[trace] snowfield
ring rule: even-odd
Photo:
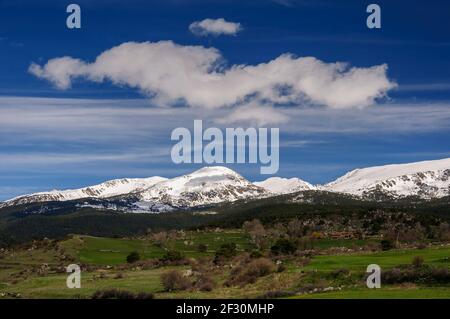
[[[385,193],[391,196],[404,196],[417,195],[423,198],[427,198],[442,197],[450,194],[450,158],[440,160],[426,161],[404,164],[396,164],[358,169],[352,171],[339,178],[335,181],[325,185],[325,189],[329,191],[347,193],[357,195],[363,195],[377,190]]]
[[[290,178],[272,177],[263,181],[252,183],[231,169],[219,166],[205,167],[189,174],[170,179],[158,177],[110,180],[104,183],[79,189],[44,192],[17,197],[2,203],[0,207],[39,202],[76,200],[81,199],[112,199],[118,197],[125,203],[125,210],[136,212],[157,212],[170,211],[182,208],[189,208],[239,200],[260,198],[309,190],[323,190],[367,197],[373,194],[381,194],[395,198],[409,196],[418,196],[425,199],[436,198],[450,195],[450,158],[439,160],[418,162],[414,163],[379,166],[353,170],[334,181],[325,185],[313,185],[298,178]],[[104,208],[116,206],[116,204],[105,204]]]
[[[278,177],[272,177],[260,182],[256,182],[253,184],[261,187],[274,194],[285,194],[292,193],[305,190],[315,190],[316,187],[298,178],[290,178],[290,179]]]

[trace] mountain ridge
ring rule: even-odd
[[[450,195],[450,158],[402,164],[393,164],[356,169],[348,172],[334,181],[323,185],[313,185],[297,177],[291,178],[271,177],[263,181],[252,183],[236,172],[223,166],[207,166],[188,174],[172,178],[157,177],[111,180],[97,185],[71,190],[43,192],[19,196],[2,203],[0,207],[39,202],[76,200],[81,199],[110,199],[119,197],[120,201],[125,203],[130,210],[159,212],[182,208],[190,208],[200,206],[214,205],[223,202],[232,202],[236,200],[262,198],[310,190],[321,190],[358,196],[364,198],[372,198],[380,195],[395,198],[417,196],[425,199],[438,198]]]
[[[362,196],[368,196],[374,192],[382,193],[388,196],[398,197],[402,197],[414,195],[424,198],[433,198],[446,196],[450,194],[450,158],[440,159],[441,160],[424,161],[402,164],[393,164],[356,169],[349,172],[330,183],[324,185],[324,189],[335,192],[339,192]]]

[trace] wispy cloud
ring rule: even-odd
[[[203,110],[188,108],[169,109],[150,106],[146,100],[106,100],[42,98],[0,97],[0,136],[0,145],[17,144],[17,141],[29,142],[45,140],[73,142],[77,144],[107,143],[132,145],[144,143],[156,145],[166,142],[173,128],[192,125],[194,119],[204,119],[205,125],[226,127],[231,123],[217,120],[229,116],[229,109]],[[388,103],[372,108],[356,110],[332,110],[320,107],[316,108],[275,107],[271,110],[280,115],[282,120],[282,130],[287,132],[306,133],[391,132],[423,132],[450,129],[450,102],[440,103],[420,103],[414,104]],[[242,125],[252,125],[251,117]],[[276,128],[277,124],[265,124]]]
[[[188,172],[192,167],[173,165],[170,158],[170,150],[175,142],[170,140],[171,131],[177,127],[192,128],[194,119],[204,119],[204,127],[215,127],[224,128],[237,125],[228,122],[218,123],[217,118],[225,118],[230,114],[228,109],[208,110],[185,108],[170,109],[150,106],[148,100],[108,100],[13,97],[0,97],[0,187],[12,186],[19,177],[27,181],[25,186],[32,188],[41,185],[39,190],[48,189],[42,186],[50,176],[57,176],[66,183],[58,184],[53,180],[48,183],[48,188],[69,184],[72,188],[79,184],[67,180],[68,176],[89,176],[88,180],[98,182],[111,178],[156,175],[173,176]],[[279,174],[299,176],[304,173],[314,179],[319,179],[316,175],[344,173],[342,166],[351,166],[351,164],[335,164],[311,163],[306,167],[301,154],[311,154],[311,149],[325,151],[334,146],[336,139],[358,136],[364,136],[390,139],[394,137],[431,132],[446,134],[450,131],[450,102],[430,104],[384,104],[376,107],[357,110],[332,110],[322,107],[314,108],[276,107],[272,109],[289,121],[267,126],[280,128],[282,161]],[[409,158],[419,159],[425,157],[434,158],[437,154],[412,154]],[[243,127],[254,126],[253,121],[237,124]],[[246,174],[252,174],[252,167],[245,167]],[[286,153],[294,157],[286,159]]]

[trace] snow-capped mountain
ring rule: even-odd
[[[287,194],[305,190],[315,190],[316,187],[298,178],[290,178],[290,179],[278,177],[272,177],[260,182],[256,182],[253,184],[263,188],[269,192],[273,194]]]
[[[450,158],[440,160],[426,161],[404,164],[396,164],[358,169],[351,171],[333,182],[327,184],[324,188],[329,191],[347,193],[360,196],[370,196],[374,194],[381,194],[392,197],[417,196],[425,199],[442,197],[450,194]]]
[[[425,199],[436,198],[450,195],[450,158],[440,160],[403,164],[386,165],[353,170],[334,181],[323,186],[314,186],[298,178],[289,179],[277,177],[272,177],[264,181],[252,183],[234,171],[224,167],[206,167],[189,174],[169,179],[161,177],[154,177],[138,179],[117,179],[100,184],[79,189],[45,192],[17,197],[0,204],[0,207],[39,202],[81,200],[90,199],[90,201],[79,203],[77,207],[100,207],[122,211],[143,212],[161,212],[216,204],[224,202],[231,202],[242,199],[252,199],[292,193],[307,190],[327,191],[343,193],[370,198],[376,197],[380,195],[395,198],[409,196],[418,196]],[[98,200],[94,204],[90,203],[94,200]]]
[[[138,198],[144,202],[156,202],[176,207],[192,207],[204,205],[214,204],[222,202],[232,202],[237,200],[258,197],[267,194],[264,189],[253,184],[234,171],[224,167],[206,167],[192,173],[164,181],[138,193]]]
[[[64,201],[84,199],[112,199],[93,205],[86,202],[77,206],[84,207],[102,208],[139,212],[154,212],[171,211],[175,209],[201,206],[226,202],[231,202],[241,199],[260,197],[269,195],[266,190],[253,184],[234,171],[224,167],[206,167],[192,173],[171,179],[159,177],[154,177],[139,179],[123,179],[108,181],[101,184],[80,189],[44,192],[21,196],[7,201],[0,206],[11,206],[30,203],[56,201]]]
[[[106,198],[139,192],[167,179],[166,178],[155,176],[157,177],[128,179],[130,178],[112,180],[100,184],[79,189],[67,190],[52,190],[54,191],[36,193],[17,197],[7,201],[2,205],[8,205],[8,206],[38,202],[57,201],[64,201],[81,199],[86,198]]]

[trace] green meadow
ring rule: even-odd
[[[190,233],[182,240],[176,239],[167,241],[164,248],[159,247],[149,240],[141,239],[131,239],[103,238],[87,236],[76,236],[62,243],[62,246],[76,256],[77,260],[83,263],[98,265],[116,265],[123,264],[126,260],[127,255],[133,251],[137,251],[141,255],[142,259],[161,258],[167,250],[174,250],[182,252],[184,256],[194,258],[213,255],[218,248],[223,244],[228,243],[236,243],[238,251],[243,251],[254,248],[247,235],[237,231],[235,232],[223,232],[219,233],[211,232],[194,232]],[[207,245],[207,252],[199,252],[197,248],[200,244]]]
[[[450,246],[438,246],[421,249],[407,249],[378,252],[323,254],[313,256],[308,264],[302,265],[293,260],[284,261],[286,268],[284,272],[276,272],[259,279],[255,282],[244,286],[228,286],[223,284],[231,271],[225,268],[211,274],[218,286],[211,291],[205,292],[194,290],[171,292],[164,291],[160,278],[163,273],[172,269],[186,271],[190,266],[165,266],[152,269],[128,268],[122,269],[115,267],[125,264],[127,255],[133,251],[139,251],[142,259],[161,258],[168,248],[179,251],[188,258],[211,257],[223,243],[236,243],[239,251],[251,250],[255,248],[246,234],[240,231],[227,231],[225,232],[189,232],[182,240],[178,239],[168,240],[163,249],[148,239],[101,238],[86,236],[73,236],[59,244],[74,263],[95,265],[94,270],[82,272],[82,289],[67,289],[66,284],[67,275],[63,273],[51,273],[40,275],[26,270],[44,264],[53,265],[60,264],[54,251],[38,249],[17,251],[11,256],[0,259],[0,296],[7,298],[16,293],[25,298],[88,298],[97,290],[114,288],[137,292],[153,293],[156,298],[253,298],[260,297],[271,291],[293,291],[302,285],[326,281],[328,285],[335,286],[340,285],[340,290],[312,293],[297,293],[285,296],[291,298],[450,298],[450,286],[424,286],[420,285],[394,286],[384,286],[380,289],[369,289],[365,287],[363,277],[368,264],[378,264],[385,270],[397,266],[410,264],[415,257],[421,256],[427,266],[450,267]],[[368,241],[348,240],[318,240],[314,245],[323,249],[331,247],[347,247],[363,245]],[[348,285],[344,279],[335,280],[329,279],[332,272],[340,269],[346,269],[350,272]],[[207,244],[207,252],[199,252],[196,247],[200,244]]]

